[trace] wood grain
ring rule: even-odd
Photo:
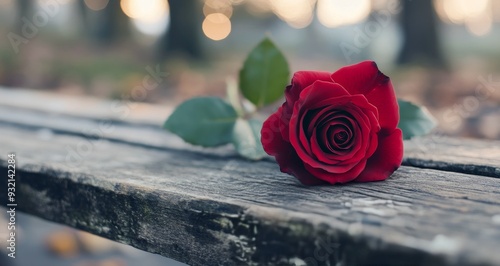
[[[436,134],[429,136],[415,139],[405,142],[405,152],[404,165],[458,172],[500,178],[500,141],[490,141],[473,139],[457,138],[452,138]]]
[[[497,251],[500,241],[500,181],[494,178],[410,167],[402,167],[387,181],[382,182],[323,187],[303,187],[292,177],[279,172],[278,166],[272,161],[251,162],[240,159],[223,148],[216,151],[186,147],[181,148],[169,147],[170,143],[161,145],[147,144],[121,139],[116,131],[116,141],[111,138],[88,138],[83,134],[65,134],[78,130],[41,131],[29,121],[23,122],[0,122],[0,171],[6,172],[6,154],[14,151],[17,155],[19,209],[43,218],[84,230],[192,265],[337,265],[459,265],[500,265],[500,255]],[[492,158],[491,167],[498,167],[498,162]],[[0,197],[5,198],[6,191],[0,189]],[[482,154],[477,154],[478,166]]]

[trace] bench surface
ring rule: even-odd
[[[69,100],[63,97],[20,90],[0,90],[0,171],[7,173],[7,153],[16,153],[17,204],[21,211],[52,221],[64,224],[151,252],[160,254],[191,265],[336,265],[339,261],[343,265],[500,265],[500,142],[450,138],[437,135],[405,142],[404,165],[387,180],[382,182],[313,187],[302,186],[296,179],[280,172],[276,163],[270,157],[256,163],[239,158],[230,147],[206,149],[191,146],[159,128],[171,109],[144,105],[120,105],[116,102],[88,100]],[[1,189],[0,197],[6,199],[6,189]]]

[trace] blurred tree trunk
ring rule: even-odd
[[[80,14],[81,18],[81,28],[83,29],[84,33],[86,36],[90,36],[90,29],[88,21],[89,11],[90,11],[87,7],[84,0],[79,0],[78,3],[78,10]]]
[[[170,25],[168,31],[159,39],[158,56],[161,61],[172,55],[181,55],[190,57],[192,59],[200,59],[202,56],[202,51],[200,43],[202,10],[199,0],[169,0],[170,10]]]
[[[23,19],[21,18],[25,18],[31,21],[32,19],[32,15],[33,9],[32,11],[33,5],[32,0],[17,0],[17,5],[18,15],[17,24],[16,26],[18,30],[18,32],[21,32],[22,28],[25,23]]]
[[[88,8],[83,0],[79,0],[79,5],[80,13],[82,17],[84,30],[88,37],[93,40],[102,43],[112,43],[117,40],[118,40],[129,33],[128,20],[130,19],[121,11],[120,1],[109,1],[108,5],[102,10],[98,11],[94,11]]]
[[[403,32],[404,41],[402,49],[399,55],[398,64],[419,63],[430,64],[436,66],[444,66],[445,64],[444,58],[440,48],[438,35],[437,32],[437,17],[431,0],[400,0],[402,5],[401,24]]]

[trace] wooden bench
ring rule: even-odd
[[[7,153],[16,153],[17,208],[23,212],[89,232],[154,253],[163,255],[191,265],[500,265],[500,142],[450,138],[436,135],[406,142],[404,164],[391,178],[383,182],[316,187],[303,187],[293,177],[280,173],[277,164],[270,158],[257,162],[240,159],[231,148],[204,149],[190,146],[158,127],[172,109],[142,105],[129,106],[128,115],[123,114],[116,102],[75,99],[36,92],[2,89],[0,101],[0,172],[7,173]],[[6,199],[7,185],[0,192],[1,198]]]

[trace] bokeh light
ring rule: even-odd
[[[443,8],[445,13],[450,20],[455,23],[461,23],[465,22],[469,18],[473,18],[481,15],[485,11],[488,6],[489,0],[466,1],[468,0],[443,0]]]
[[[474,1],[464,0],[434,0],[434,4],[437,13],[441,19],[446,22],[450,22],[456,24],[465,24],[468,31],[475,35],[480,36],[488,34],[491,30],[493,25],[493,9],[491,0],[478,0]]]
[[[209,38],[216,41],[222,40],[226,38],[230,34],[231,30],[231,21],[227,16],[222,13],[212,13],[207,16],[203,22],[202,27],[204,34]]]
[[[110,0],[84,0],[85,3],[88,8],[94,10],[94,11],[98,11],[103,9],[108,5],[109,1]]]
[[[121,0],[121,7],[124,13],[131,18],[137,19],[154,21],[160,18],[165,15],[168,10],[168,5],[167,1],[163,0],[150,0],[146,1],[136,0]]]
[[[327,27],[331,28],[346,25],[358,23],[362,21],[367,18],[370,12],[371,8],[371,4],[370,0],[352,0],[348,1],[342,0],[318,0],[317,7],[317,15],[320,23]]]
[[[498,1],[492,1],[492,8],[493,20],[496,22],[500,22],[500,1],[496,0]]]
[[[396,0],[372,0],[371,3],[371,8],[376,11],[385,10],[387,9],[390,4],[391,6],[391,2]]]
[[[233,13],[233,9],[232,2],[229,0],[205,0],[205,2],[203,8],[203,12],[206,17],[210,14],[215,13],[223,13],[226,17],[231,18],[231,17]]]
[[[478,36],[482,36],[487,34],[491,31],[493,24],[493,20],[491,16],[492,15],[485,15],[481,16],[478,16],[467,20],[465,23],[467,30],[473,34]]]
[[[295,28],[303,28],[307,26],[312,22],[313,18],[313,11],[316,0],[272,0],[271,5],[275,14],[281,19],[286,22],[291,26]]]
[[[162,0],[150,0],[146,1],[136,0],[121,0],[120,4],[122,9],[124,13],[132,19],[132,24],[141,32],[148,35],[159,35],[167,29],[169,21],[169,8],[168,1]]]

